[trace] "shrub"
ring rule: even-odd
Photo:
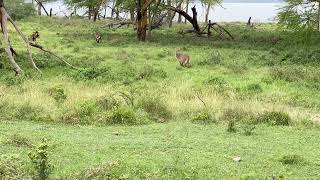
[[[119,107],[121,103],[112,96],[102,96],[104,97],[100,97],[97,101],[97,105],[102,109],[107,111],[109,110],[113,110],[111,109]]]
[[[205,110],[202,110],[198,112],[194,115],[193,116],[191,120],[193,123],[206,124],[215,123],[216,121],[216,120],[210,113],[207,109],[203,109]]]
[[[130,125],[134,125],[143,124],[147,123],[147,119],[142,112],[135,112],[131,107],[125,106],[121,106],[123,107],[114,108],[109,115],[106,120],[107,120],[106,124],[115,124]]]
[[[85,69],[80,70],[75,74],[75,78],[78,80],[91,80],[95,79],[99,76],[101,75],[100,69],[94,68],[87,68]]]
[[[251,136],[253,134],[256,127],[255,125],[249,124],[244,124],[241,126],[243,131],[244,135],[249,136]]]
[[[28,16],[34,15],[35,13],[35,11],[32,3],[28,2],[26,2],[23,0],[11,0],[6,2],[6,8],[11,17],[15,20],[19,20]]]
[[[48,179],[49,176],[53,168],[49,160],[49,156],[47,140],[46,139],[42,139],[42,142],[30,152],[29,153],[28,155],[33,165],[35,172],[35,178],[37,179],[44,180]]]
[[[259,93],[263,92],[263,91],[262,87],[258,84],[249,84],[246,89],[247,89],[247,92],[252,93]]]
[[[146,96],[139,99],[138,106],[148,113],[150,119],[154,120],[158,122],[165,122],[172,118],[172,113],[169,109],[167,105],[163,102],[161,98],[156,96],[150,97],[151,96]]]
[[[74,124],[92,124],[94,119],[92,118],[94,114],[97,110],[97,106],[95,101],[86,101],[79,103],[73,110],[69,110],[63,113],[62,118],[61,118],[63,122]]]
[[[212,51],[207,57],[203,59],[199,62],[198,61],[198,65],[204,66],[205,65],[217,65],[221,63],[223,58],[220,53],[221,52],[216,51]]]
[[[230,121],[239,121],[244,119],[249,116],[251,115],[249,114],[243,110],[239,109],[226,109],[223,113],[222,118],[223,120]]]
[[[282,164],[289,165],[299,164],[304,162],[304,160],[301,156],[297,155],[286,155],[282,157],[279,160]]]
[[[229,120],[227,126],[227,132],[233,133],[237,131],[236,128],[236,121],[234,120]]]
[[[4,178],[5,179],[32,179],[25,173],[26,171],[24,166],[23,168],[23,164],[21,160],[15,155],[1,155],[0,158],[0,179]]]
[[[273,112],[265,112],[262,114],[260,114],[257,120],[261,123],[266,123],[274,126],[276,125],[289,126],[291,122],[292,121],[290,117],[287,113],[283,112],[271,111]]]
[[[62,103],[67,99],[67,95],[65,93],[63,88],[59,87],[54,87],[52,88],[51,88],[48,90],[49,94],[52,98],[54,98],[57,103]]]

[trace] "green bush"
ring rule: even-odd
[[[33,5],[31,4],[33,3],[28,3],[23,0],[11,0],[9,1],[5,1],[6,8],[11,17],[15,20],[18,20],[26,17],[31,16],[35,14],[35,10]]]
[[[142,69],[138,70],[136,77],[137,80],[145,79],[149,79],[153,77],[156,77],[161,78],[163,79],[168,77],[166,76],[168,76],[166,72],[161,69],[160,70],[158,69],[153,68],[153,66],[149,65],[144,65]]]
[[[148,113],[150,119],[154,120],[158,122],[165,122],[171,119],[173,115],[172,114],[168,107],[163,101],[160,97],[156,96],[150,96],[146,95],[146,96],[139,99],[138,103],[138,107],[141,108]]]
[[[257,119],[259,123],[266,123],[274,126],[276,125],[289,126],[292,120],[288,114],[284,112],[273,111],[271,112],[265,112],[259,115]]]
[[[104,97],[100,97],[97,101],[97,104],[101,109],[106,111],[111,110],[114,108],[116,108],[120,106],[122,104],[112,96],[102,96]]]
[[[234,133],[237,131],[236,126],[236,121],[234,120],[229,120],[227,126],[227,132]]]
[[[42,142],[30,152],[29,153],[28,155],[33,165],[35,171],[34,173],[35,179],[44,180],[48,179],[50,174],[51,173],[53,169],[53,165],[50,163],[49,158],[49,152],[48,150],[49,146],[46,139],[42,139]]]
[[[241,127],[243,131],[244,135],[249,136],[253,135],[254,131],[256,127],[255,125],[249,124],[243,124]]]
[[[52,87],[54,88],[50,88],[48,91],[50,96],[58,103],[62,103],[67,99],[67,95],[65,93],[64,89],[60,87]]]
[[[211,116],[211,114],[207,109],[203,109],[205,110],[202,110],[196,113],[193,116],[191,120],[191,122],[196,123],[202,124],[206,124],[215,123],[216,121],[216,120],[212,114]]]
[[[95,101],[92,101],[88,100],[90,101],[85,101],[80,103],[72,110],[66,110],[63,114],[61,118],[63,122],[67,123],[76,124],[93,124],[95,119],[94,120],[93,116],[97,111],[97,106]]]
[[[147,119],[142,112],[136,111],[130,107],[126,106],[121,106],[123,107],[114,108],[108,116],[106,120],[107,120],[106,124],[111,124],[128,125],[133,125],[146,124],[148,120]]]
[[[301,156],[297,155],[286,155],[282,157],[278,160],[283,164],[288,165],[300,164],[304,162],[304,160]]]

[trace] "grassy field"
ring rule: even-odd
[[[11,28],[11,38],[20,56],[16,58],[25,71],[23,76],[15,77],[11,70],[4,53],[0,54],[0,154],[0,178],[25,179],[34,177],[34,168],[28,155],[45,137],[49,161],[53,166],[49,174],[52,179],[221,179],[270,179],[274,176],[281,179],[317,179],[320,175],[320,142],[318,138],[320,117],[320,63],[319,36],[315,36],[306,43],[297,34],[281,31],[273,24],[261,24],[251,29],[240,23],[225,24],[225,27],[233,33],[235,40],[222,39],[216,36],[211,38],[188,35],[182,36],[176,32],[189,27],[188,25],[176,25],[171,29],[164,27],[153,32],[152,37],[145,43],[137,42],[132,28],[122,28],[115,30],[103,28],[104,22],[93,23],[82,20],[66,20],[37,17],[17,22],[27,35],[36,30],[40,31],[39,42],[80,69],[72,69],[50,55],[34,50],[34,58],[43,73],[39,74],[29,66],[25,48]],[[192,57],[192,68],[181,68],[175,59],[175,48],[180,48]],[[103,42],[99,44],[95,43],[94,36],[97,31],[103,33]],[[233,161],[234,157],[241,157],[241,162]]]

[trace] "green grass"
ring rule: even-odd
[[[108,162],[118,162],[123,166],[128,166],[129,172],[122,172],[130,174],[130,177],[135,177],[132,171],[136,166],[146,173],[154,173],[166,167],[176,166],[180,170],[190,172],[193,168],[200,178],[238,178],[245,175],[251,175],[256,179],[264,179],[273,175],[278,177],[283,176],[287,179],[297,178],[302,179],[313,179],[318,176],[320,163],[318,148],[320,144],[318,138],[319,131],[315,129],[302,129],[286,127],[259,126],[255,131],[255,136],[246,136],[241,133],[227,133],[225,125],[200,125],[182,122],[174,122],[166,124],[156,124],[140,126],[116,126],[108,127],[76,126],[27,122],[4,122],[0,124],[1,136],[3,138],[15,133],[25,137],[35,142],[44,137],[48,139],[51,146],[50,159],[55,166],[53,177],[63,177],[76,174],[88,168]],[[19,154],[22,159],[28,161],[27,156],[28,148],[13,146],[9,144],[2,144],[0,149],[3,154],[10,153]],[[307,163],[300,165],[284,165],[279,161],[284,155],[296,154],[304,158]],[[242,160],[239,164],[231,159],[236,156],[240,156]]]
[[[320,56],[318,35],[307,45],[300,42],[301,38],[293,38],[295,34],[281,31],[273,24],[258,24],[254,30],[240,23],[222,24],[234,35],[235,40],[222,39],[217,36],[210,38],[189,35],[181,36],[178,31],[189,27],[189,25],[177,25],[170,29],[166,27],[153,31],[152,37],[145,43],[137,42],[133,28],[122,28],[115,30],[103,28],[103,22],[94,23],[78,19],[69,20],[56,18],[34,17],[18,22],[25,35],[36,30],[40,31],[40,43],[82,70],[75,70],[66,66],[53,57],[37,50],[33,50],[34,58],[43,73],[39,74],[28,64],[26,50],[12,29],[10,31],[13,44],[19,54],[17,61],[25,71],[23,76],[15,77],[4,54],[0,52],[0,153],[8,155],[16,153],[26,167],[21,166],[22,171],[29,172],[31,164],[27,156],[32,144],[37,144],[44,137],[49,139],[50,159],[54,167],[51,178],[90,178],[88,174],[94,174],[103,180],[107,177],[137,179],[180,179],[189,177],[196,179],[227,178],[234,179],[245,178],[266,179],[273,175],[287,179],[316,179],[320,167],[317,135],[319,131],[320,85]],[[175,49],[178,47],[191,56],[192,68],[181,68],[175,58]],[[103,33],[103,42],[99,44],[95,43],[94,36],[97,31]],[[295,157],[303,158],[303,163],[281,163],[281,159],[295,161]],[[271,43],[274,36],[284,39],[276,44]],[[239,155],[242,160],[239,164],[231,159]],[[231,121],[235,134],[227,131]],[[0,176],[3,169],[0,158]]]

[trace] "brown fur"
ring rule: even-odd
[[[183,54],[182,54],[180,49],[178,49],[180,48],[176,49],[176,58],[179,62],[182,67],[191,67],[190,59],[191,59],[189,55]]]
[[[36,31],[32,33],[31,38],[32,41],[36,41],[38,37],[39,38],[40,37],[40,33],[37,31]]]
[[[96,42],[99,43],[102,41],[102,37],[101,33],[97,32],[95,38],[96,36]]]

